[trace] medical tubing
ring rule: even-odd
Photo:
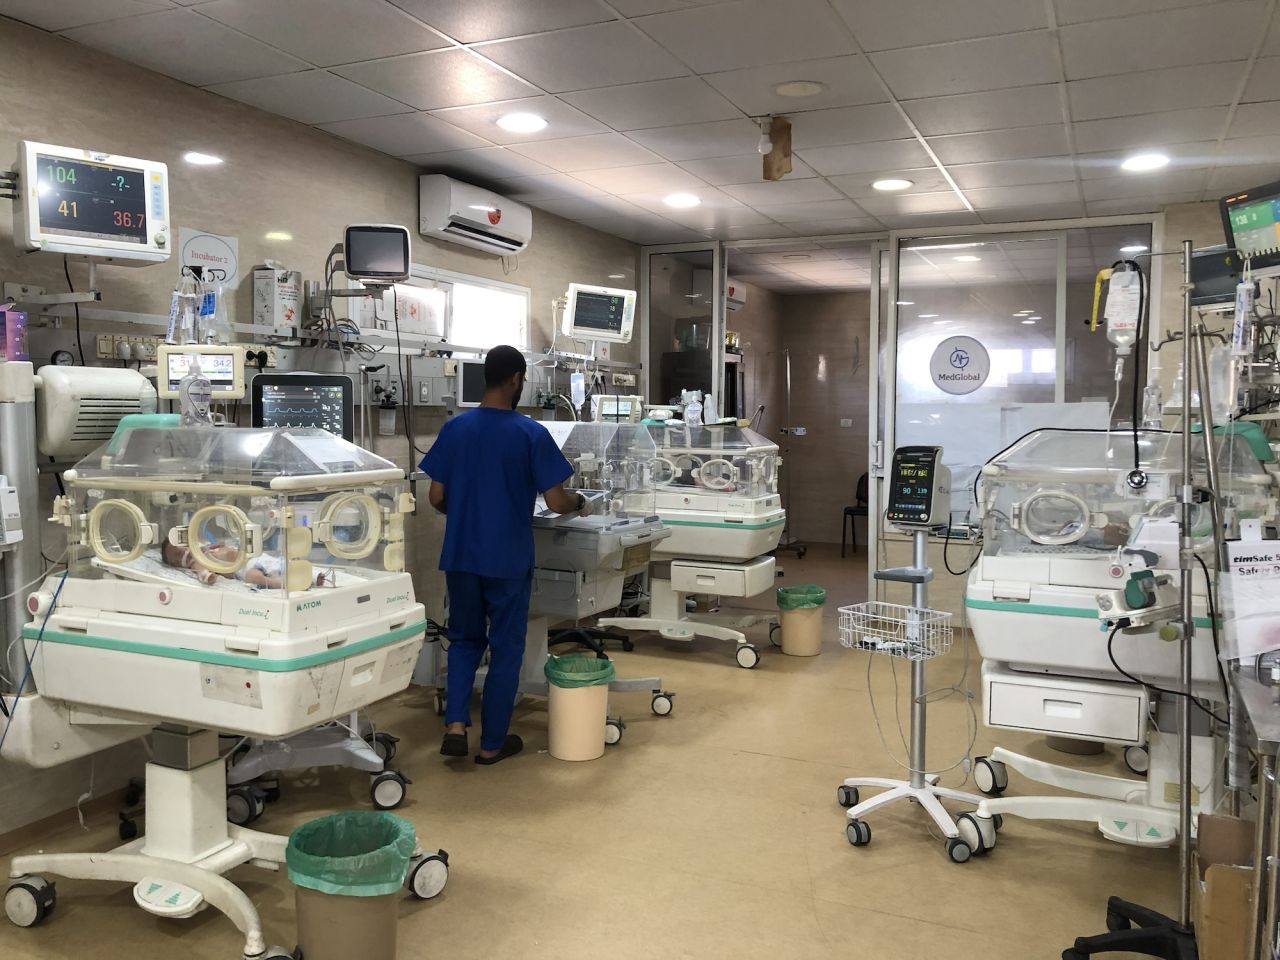
[[[1130,673],[1120,666],[1115,656],[1113,646],[1115,637],[1121,628],[1121,624],[1116,624],[1108,635],[1107,646],[1107,655],[1114,669],[1124,677],[1134,683],[1156,692],[1175,697],[1184,698],[1214,720],[1221,724],[1226,725],[1226,721],[1204,705],[1197,699],[1182,692],[1159,686],[1144,680]]]
[[[0,757],[3,753],[3,746],[13,722],[22,695],[31,677],[34,659],[42,642],[48,620],[57,605],[60,594],[69,573],[69,569],[64,571],[55,590],[52,600],[44,616],[31,654],[27,659],[27,665],[26,670],[14,696],[12,707],[8,712],[8,717],[3,730],[0,734]],[[4,696],[0,695],[1,702]]]

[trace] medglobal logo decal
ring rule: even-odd
[[[990,360],[988,352],[981,342],[969,336],[952,336],[942,340],[935,348],[930,361],[930,379],[941,392],[952,395],[966,395],[978,390],[986,381],[990,372]]]

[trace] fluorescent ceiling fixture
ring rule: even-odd
[[[699,299],[702,295],[698,293],[692,293],[684,295],[686,299]]]
[[[514,133],[533,133],[538,132],[546,128],[548,124],[544,118],[536,114],[525,112],[517,112],[504,115],[497,119],[496,124],[504,130]]]
[[[774,88],[774,93],[782,97],[795,98],[801,98],[815,96],[826,90],[826,85],[820,81],[804,80],[794,80],[777,84]]]
[[[981,257],[974,255],[960,255],[953,257],[953,260],[957,262],[968,263],[981,261]]]
[[[269,231],[264,235],[264,239],[271,241],[291,241],[293,238],[291,234],[283,231]]]
[[[1023,324],[1028,324],[1033,325],[1037,322],[1036,319],[1031,318],[1025,319],[1020,322]]]
[[[613,274],[609,274],[607,277],[608,279],[615,280],[625,279],[625,275],[620,273]]]
[[[1163,168],[1170,163],[1170,159],[1167,155],[1159,153],[1145,153],[1131,156],[1124,160],[1121,165],[1122,169],[1131,172],[1148,172]]]
[[[674,193],[665,197],[663,202],[670,207],[680,209],[684,209],[696,207],[701,204],[700,198],[693,194],[689,193]]]
[[[896,301],[896,305],[901,305],[899,306],[908,305],[914,305],[914,301]]]
[[[906,189],[913,186],[913,181],[899,178],[887,178],[872,182],[872,188],[881,191],[897,191]]]
[[[195,151],[189,151],[182,156],[185,161],[194,165],[209,166],[219,165],[223,163],[223,159],[219,157]]]
[[[1132,245],[1127,245],[1120,248],[1120,253],[1132,254],[1145,252],[1149,250],[1149,246],[1138,244],[1134,244]]]
[[[1027,320],[1034,322],[1042,319],[1042,317],[1038,315],[1034,315],[1027,318]]]
[[[920,318],[925,319],[937,317],[940,315],[931,313],[932,314],[921,314],[917,316]]]

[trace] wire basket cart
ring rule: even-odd
[[[928,659],[946,654],[952,646],[953,630],[950,613],[878,601],[870,601],[839,608],[839,638],[844,647],[865,650],[912,661]]]

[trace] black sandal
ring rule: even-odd
[[[452,758],[461,758],[467,756],[469,747],[466,733],[446,733],[443,738],[440,752],[444,756]]]
[[[474,759],[476,764],[483,765],[492,765],[521,752],[524,745],[522,740],[518,735],[509,734],[496,755],[488,757],[477,754]]]

